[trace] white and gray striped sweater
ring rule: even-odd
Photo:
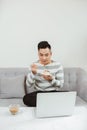
[[[63,67],[60,63],[56,62],[53,61],[53,62],[47,65],[43,65],[37,62],[35,63],[38,67],[37,74],[34,75],[31,71],[28,73],[26,81],[26,85],[30,87],[32,87],[33,84],[35,88],[37,90],[45,91],[54,90],[59,90],[57,89],[63,87],[64,79],[64,74]],[[53,76],[53,80],[51,81],[49,81],[45,80],[42,76],[42,74],[44,70],[48,70]]]

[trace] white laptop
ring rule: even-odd
[[[76,91],[69,91],[71,92],[67,91],[69,92],[54,92],[38,93],[37,95],[36,110],[36,117],[48,117],[63,116],[69,116],[73,114],[75,104],[76,96]]]

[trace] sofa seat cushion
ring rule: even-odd
[[[24,96],[25,95],[25,91],[24,86],[25,76],[23,75],[19,75],[21,76],[9,77],[4,77],[0,78],[0,98],[20,98]]]
[[[19,104],[21,106],[25,106],[23,102],[22,98],[14,98],[10,99],[0,99],[0,107],[4,107],[3,106],[7,107],[11,104]]]
[[[87,107],[87,102],[86,102],[81,98],[78,96],[76,96],[76,106],[83,106]]]
[[[3,106],[9,106],[11,104],[19,104],[20,106],[27,106],[25,105],[24,105],[23,100],[22,98],[13,98],[11,99],[0,99],[0,107]],[[76,100],[76,106],[86,106],[87,108],[87,103],[79,97],[77,95]]]

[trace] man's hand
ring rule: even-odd
[[[45,70],[42,75],[44,79],[49,80],[47,81],[52,81],[53,77],[50,73],[49,71]]]
[[[53,78],[52,75],[43,75],[43,78],[49,81],[52,81]]]
[[[38,68],[36,64],[32,64],[31,66],[31,70],[33,74],[36,74],[37,72],[37,68]]]

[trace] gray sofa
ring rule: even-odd
[[[25,78],[29,71],[28,68],[0,68],[0,107],[3,106],[9,106],[11,104],[20,104],[20,106],[26,106],[23,103],[22,99],[25,94],[25,93],[29,93],[33,91],[34,88],[33,87],[29,89],[26,85],[25,82],[26,78]],[[86,71],[82,70],[84,69],[78,68],[64,68],[64,87],[59,90],[64,90],[77,91],[76,105],[82,105],[87,107],[87,75]]]

